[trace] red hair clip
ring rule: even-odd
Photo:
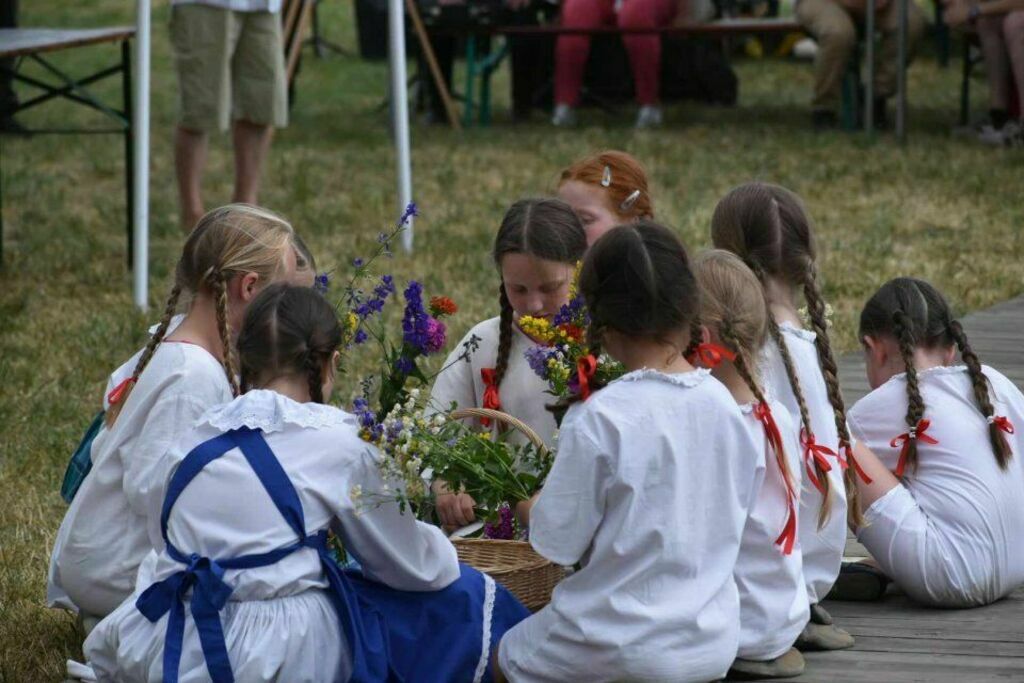
[[[494,368],[481,368],[481,378],[485,386],[482,407],[486,409],[497,410],[501,410],[501,402],[497,376]],[[488,418],[480,418],[481,424],[485,427],[490,427],[492,421]]]
[[[734,361],[737,355],[728,348],[709,342],[701,342],[696,347],[694,351],[687,357],[687,361],[692,364],[698,359],[705,367],[713,369],[720,365],[725,360]]]
[[[122,381],[109,392],[107,396],[107,401],[110,406],[114,406],[122,401],[130,388],[132,386],[137,382],[137,377],[133,376]]]
[[[989,416],[987,420],[989,424],[993,424],[1000,430],[1011,435],[1015,433],[1014,427],[1007,417],[1003,416]]]
[[[927,434],[926,431],[930,426],[930,420],[921,418],[915,427],[891,440],[890,447],[902,446],[896,469],[894,474],[899,478],[903,477],[909,450],[909,445],[912,440],[918,440],[928,444],[934,445],[940,443],[936,439]]]

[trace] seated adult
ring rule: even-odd
[[[796,18],[817,40],[819,48],[815,63],[815,80],[813,100],[812,122],[816,128],[831,128],[837,125],[843,78],[857,41],[857,26],[863,24],[867,0],[797,0],[795,11]],[[875,0],[876,29],[881,35],[875,61],[873,116],[876,127],[883,128],[887,125],[886,102],[895,93],[898,68],[898,2],[894,0]],[[914,0],[908,0],[908,60],[924,29],[925,19],[923,13]]]
[[[979,138],[984,142],[997,145],[1024,144],[1024,121],[1020,118],[1014,121],[1011,115],[1011,83],[1015,86],[1018,103],[1024,90],[1024,0],[992,0],[982,3],[966,0],[947,0],[944,16],[947,23],[952,26],[972,25],[976,28],[980,41],[989,88],[990,122],[979,130]],[[1018,106],[1017,117],[1024,117]]]
[[[671,25],[676,19],[691,20],[698,18],[689,0],[564,0],[561,13],[562,27],[587,29],[613,25],[622,28],[655,28]],[[635,97],[639,107],[636,123],[636,128],[645,128],[661,125],[662,113],[659,102],[661,55],[661,36],[657,34],[626,34],[622,39],[628,53],[634,81]],[[555,107],[552,123],[557,126],[572,126],[576,120],[574,110],[579,104],[584,75],[590,49],[590,35],[560,35],[556,41],[555,66]]]

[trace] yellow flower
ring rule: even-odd
[[[547,319],[528,316],[522,316],[519,320],[519,326],[524,333],[536,340],[543,343],[549,343],[554,337],[557,331],[553,329],[550,323]]]
[[[583,262],[582,261],[577,261],[575,268],[573,277],[570,283],[569,290],[569,300],[573,299],[577,296],[578,290],[579,277],[581,272]]]

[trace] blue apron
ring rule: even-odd
[[[151,623],[169,613],[163,658],[164,683],[177,683],[184,631],[184,601],[191,588],[190,606],[209,673],[214,683],[228,683],[234,680],[219,615],[233,589],[223,581],[224,570],[247,569],[271,565],[300,549],[315,548],[330,585],[330,592],[352,655],[352,683],[376,683],[410,681],[470,681],[482,655],[510,628],[530,614],[505,588],[464,564],[459,579],[438,592],[403,592],[364,578],[358,571],[341,571],[329,552],[326,529],[306,536],[303,510],[296,490],[259,431],[243,427],[201,443],[186,456],[171,479],[161,512],[161,531],[168,555],[185,568],[150,586],[138,598],[135,605]],[[274,503],[298,538],[297,543],[265,553],[216,560],[180,551],[168,539],[167,524],[172,507],[184,489],[205,466],[235,448],[239,448]],[[489,643],[483,643],[483,623],[486,618],[490,634]],[[484,610],[487,596],[491,597],[492,611]],[[492,678],[488,662],[484,680]]]

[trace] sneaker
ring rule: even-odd
[[[981,126],[978,131],[977,136],[978,141],[984,144],[994,146],[1011,146],[1015,137],[1019,137],[1022,131],[1021,123],[1014,121],[1007,121],[1000,129],[991,124],[986,124]]]
[[[797,677],[802,674],[805,668],[805,660],[798,650],[791,648],[790,650],[775,659],[764,661],[749,660],[738,658],[734,661],[729,671],[728,678],[732,680],[754,680]]]
[[[884,596],[890,580],[882,571],[871,565],[861,562],[844,562],[841,567],[840,574],[827,597],[832,600],[847,601],[875,601],[880,599]]]
[[[551,121],[552,125],[559,127],[572,127],[576,125],[576,117],[574,109],[570,105],[564,104],[556,104]]]
[[[796,641],[795,648],[804,651],[825,651],[845,649],[852,647],[855,643],[855,639],[846,631],[835,626],[829,613],[818,604],[812,604],[810,608],[810,620]]]
[[[661,108],[655,105],[643,105],[639,109],[635,125],[635,129],[647,129],[661,126],[663,121],[662,111]]]

